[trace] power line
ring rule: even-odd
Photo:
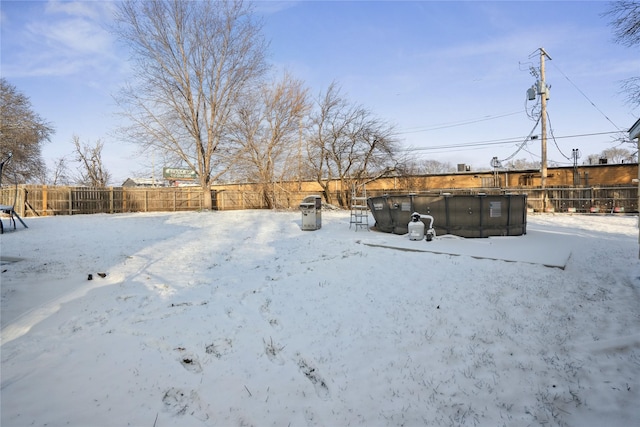
[[[548,112],[547,113],[547,118],[549,122],[550,128],[550,133],[555,145],[559,152],[565,159],[570,160],[572,160],[570,158],[563,153],[559,146],[555,137]]]
[[[516,142],[520,141],[520,139],[516,140],[510,139],[508,140],[480,141],[476,142],[459,143],[439,145],[433,145],[425,147],[412,147],[402,150],[407,152],[422,151],[447,150],[455,151],[452,149],[468,149],[474,147],[481,148],[498,145],[512,144]]]
[[[555,138],[559,139],[571,138],[586,137],[595,136],[613,134],[617,134],[621,131],[610,131],[606,132],[601,132],[585,134],[577,134],[575,135],[559,136]]]
[[[599,108],[595,104],[569,77],[558,67],[553,63],[553,65],[565,78],[596,110],[602,114],[604,118],[612,124],[618,131],[622,131],[619,126],[618,126]]]
[[[481,118],[471,119],[455,122],[445,123],[437,125],[434,125],[430,127],[426,126],[420,126],[411,128],[407,128],[397,133],[400,134],[406,134],[426,132],[431,131],[455,127],[463,126],[467,125],[496,119],[510,116],[522,113],[524,110],[519,111],[490,116],[485,116]]]
[[[527,143],[530,139],[538,124],[540,120],[540,118],[538,118],[538,120],[531,130],[529,134],[523,141],[517,150],[512,154],[506,158],[502,160],[498,161],[501,163],[510,160],[516,156],[526,145]]]
[[[456,143],[450,144],[434,145],[426,147],[409,147],[401,151],[411,152],[414,151],[427,151],[445,149],[480,147],[485,147],[517,143],[522,143],[524,137],[514,137],[510,138],[467,142]],[[617,134],[619,131],[610,131],[608,132],[598,132],[594,133],[559,136],[554,136],[554,139],[583,138],[587,137],[604,135]]]

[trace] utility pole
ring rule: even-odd
[[[541,171],[541,187],[544,189],[546,185],[547,171],[547,136],[546,127],[547,123],[546,118],[546,102],[547,104],[546,95],[545,70],[545,59],[546,53],[544,49],[540,47],[540,71],[541,77],[539,83],[538,93],[541,97]]]
[[[580,150],[578,149],[573,149],[572,151],[573,163],[573,182],[574,186],[579,186],[580,184],[580,177],[578,169],[578,160],[581,156]]]
[[[542,47],[540,49],[540,78],[538,90],[538,93],[541,97],[541,187],[543,191],[543,211],[546,211],[547,199],[546,185],[547,175],[547,118],[546,107],[548,96],[548,89],[545,80],[545,56],[550,60],[552,59]]]

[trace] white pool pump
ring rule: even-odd
[[[426,232],[426,240],[430,241],[434,238],[436,234],[433,226],[434,218],[430,215],[425,215],[415,212],[411,216],[411,221],[408,225],[408,232],[410,240],[422,240],[425,236],[425,223],[420,219],[426,219],[430,220],[429,226]]]

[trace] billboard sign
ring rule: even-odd
[[[169,180],[196,180],[197,176],[196,172],[191,169],[185,168],[179,168],[163,167],[163,178]]]

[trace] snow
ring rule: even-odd
[[[319,231],[301,231],[301,212],[247,211],[132,214],[27,218],[27,226],[1,235],[1,426],[8,426],[401,426],[630,426],[640,418],[640,274],[637,216],[529,215],[526,236],[473,239],[439,236],[433,241],[409,241],[409,237],[349,228],[349,212],[324,210]]]

